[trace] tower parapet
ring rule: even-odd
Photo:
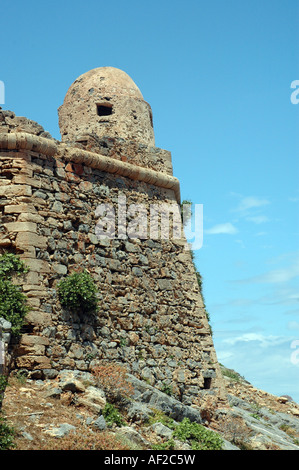
[[[83,74],[75,80],[68,90],[63,103],[58,110],[60,131],[62,142],[75,147],[81,148],[140,166],[151,168],[155,170],[172,174],[171,155],[169,151],[155,147],[155,141],[153,125],[153,116],[151,107],[144,99],[139,89],[130,77],[123,71],[113,67],[100,67]]]

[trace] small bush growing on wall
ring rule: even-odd
[[[29,269],[25,265],[18,256],[11,253],[4,253],[0,258],[0,316],[10,322],[12,326],[12,332],[14,335],[18,335],[24,322],[24,318],[29,310],[26,297],[21,290],[21,287],[13,284],[12,277],[27,273]]]
[[[92,276],[86,271],[82,271],[84,272],[70,274],[58,284],[58,297],[62,307],[68,310],[80,313],[89,313],[97,311],[98,307],[98,300],[97,295],[98,291]]]

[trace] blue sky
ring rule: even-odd
[[[0,80],[5,83],[5,107],[38,122],[56,138],[60,140],[57,111],[69,86],[81,74],[93,68],[107,65],[121,68],[133,78],[153,110],[156,146],[172,151],[174,174],[180,179],[182,197],[204,206],[204,246],[196,252],[196,264],[203,277],[205,302],[211,317],[216,350],[220,362],[235,369],[255,386],[275,394],[289,394],[299,403],[299,365],[292,355],[297,351],[291,348],[293,341],[299,340],[299,245],[298,126],[299,106],[291,103],[291,82],[299,79],[299,0],[183,0],[165,0],[146,2],[132,0],[40,1],[1,0],[1,45]]]

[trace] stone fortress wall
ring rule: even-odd
[[[179,181],[173,176],[170,152],[155,147],[151,111],[134,82],[123,72],[110,67],[102,67],[83,75],[71,86],[59,111],[59,118],[62,141],[54,140],[40,125],[7,111],[0,111],[0,207],[2,218],[0,237],[0,249],[18,253],[30,269],[22,286],[31,307],[21,339],[14,353],[14,368],[29,370],[32,378],[55,377],[56,372],[63,369],[88,370],[103,360],[125,363],[131,373],[159,388],[170,386],[175,396],[187,404],[195,403],[203,393],[221,393],[222,382],[212,338],[190,251],[186,250],[186,240],[184,236],[179,239],[124,238],[100,239],[96,234],[98,204],[112,204],[117,211],[120,196],[125,197],[127,205],[141,204],[148,210],[152,204],[180,204]],[[96,317],[82,317],[62,309],[57,297],[57,283],[69,273],[87,268],[99,287],[100,310]]]

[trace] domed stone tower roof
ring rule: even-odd
[[[139,89],[132,79],[122,70],[112,67],[100,67],[89,71],[76,79],[67,92],[63,104],[58,110],[60,130],[63,142],[74,142],[82,140],[87,135],[100,138],[107,137],[116,137],[150,146],[155,146],[151,107],[144,99]]]

